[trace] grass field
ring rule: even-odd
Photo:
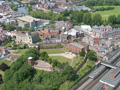
[[[12,64],[12,61],[4,60],[0,59],[0,64],[3,63],[7,64],[8,66]]]
[[[101,15],[104,20],[106,19],[107,20],[110,15],[116,15],[116,16],[120,14],[119,10],[120,12],[120,6],[110,6],[115,8],[113,10],[103,11],[97,11],[92,13],[92,17],[93,16],[98,13],[98,14],[102,14]],[[109,7],[107,6],[94,6],[94,8],[105,7]]]
[[[82,63],[84,58],[76,57],[78,58],[74,58],[74,62],[73,62],[72,66],[74,69],[78,67],[77,66],[81,64]],[[75,64],[79,63],[78,64],[78,65]]]
[[[15,54],[25,54],[25,52],[29,49],[19,49],[13,52]]]
[[[66,58],[62,56],[50,56],[50,59],[51,57],[54,61],[56,59],[58,61],[62,63],[67,62],[70,64],[71,63],[71,59]]]
[[[41,49],[40,52],[46,51],[48,54],[54,54],[61,53],[65,53],[60,49]]]
[[[60,49],[41,49],[40,52],[46,51],[48,54],[52,54],[61,53],[65,53]],[[29,49],[19,49],[13,52],[15,54],[25,54],[25,52]]]

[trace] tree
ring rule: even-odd
[[[12,38],[11,36],[8,36],[8,40],[9,42],[13,39]]]
[[[46,53],[45,51],[41,53],[41,57],[45,57],[48,56],[47,51]]]
[[[111,15],[110,17],[109,15],[108,22],[108,23],[112,24],[116,24],[116,16],[115,15]]]
[[[32,6],[28,6],[28,10],[29,12],[32,11]]]
[[[84,57],[86,53],[83,49],[80,53],[81,54],[79,55]]]
[[[75,38],[74,42],[78,42],[77,38],[76,40]]]
[[[52,24],[56,21],[54,19],[50,20],[49,24],[50,23],[52,23]]]
[[[83,22],[86,24],[90,24],[92,19],[91,18],[91,13],[85,13],[83,17]]]
[[[101,25],[102,20],[102,16],[99,14],[95,14],[93,17],[93,18],[92,22],[93,20],[92,24],[95,25]]]
[[[66,80],[74,80],[76,76],[76,75],[73,68],[68,64],[66,64],[62,71],[62,76],[64,76],[68,79]]]
[[[3,62],[0,66],[0,70],[5,71],[7,69],[9,69],[9,67],[4,63]]]
[[[116,23],[119,24],[120,24],[120,15],[118,15],[116,19]]]
[[[23,27],[16,27],[16,30],[20,30],[21,32],[22,28]]]
[[[34,31],[34,27],[30,27],[30,32]]]
[[[16,36],[13,36],[13,38],[16,38]]]
[[[26,31],[30,30],[26,27],[22,28],[22,31]]]
[[[66,17],[67,16],[69,16],[69,14],[68,10],[64,10],[61,14]]]
[[[26,55],[32,53],[39,56],[40,55],[38,50],[34,48],[30,48],[29,50],[25,52]]]
[[[83,12],[79,12],[77,16],[77,20],[75,20],[79,23],[83,21],[83,14],[84,16]]]
[[[46,29],[45,28],[45,26],[42,26],[42,30]]]
[[[57,60],[53,60],[53,62],[52,62],[54,67],[57,66],[58,62]]]
[[[97,55],[95,51],[91,50],[88,52],[88,56],[87,56],[89,60],[93,61],[97,61]]]
[[[11,31],[15,29],[15,26],[13,25],[6,25],[5,28],[6,30],[10,30]]]

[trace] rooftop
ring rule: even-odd
[[[25,16],[23,17],[19,17],[18,20],[21,20],[27,22],[40,21],[40,19],[34,18],[30,16]]]
[[[97,30],[94,30],[92,31],[100,34],[104,34],[104,31],[99,30],[95,29]]]
[[[114,78],[110,77],[110,73],[111,74],[117,69],[112,69],[100,79],[100,83],[101,82],[108,85],[112,87],[116,87],[120,82],[120,73]],[[120,67],[120,60],[116,65],[116,66]]]
[[[79,48],[83,48],[84,47],[76,43],[70,43],[70,44]]]

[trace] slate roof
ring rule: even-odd
[[[98,26],[96,25],[91,28],[97,29],[100,28],[98,29],[103,28],[111,29],[113,28],[109,25],[105,26],[104,25]]]
[[[104,31],[99,30],[96,29],[92,31],[97,33],[101,34],[104,34]]]
[[[84,48],[82,46],[76,43],[69,43],[72,45],[79,48]]]
[[[113,28],[109,25],[108,25],[106,26],[104,27],[106,28]]]
[[[100,79],[100,83],[101,82],[110,86],[115,87],[120,83],[120,72],[115,78],[111,78],[110,75],[115,69],[112,69]],[[118,66],[120,67],[120,61],[115,65]]]
[[[100,28],[96,25],[91,28]]]
[[[114,29],[114,30],[106,32],[107,34],[120,32],[120,29]]]

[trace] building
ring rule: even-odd
[[[31,32],[33,33],[29,32],[23,32],[21,33],[17,33],[16,38],[16,43],[30,44],[35,43],[39,41],[39,34],[36,32]]]
[[[89,25],[81,25],[81,30],[85,32],[89,33],[93,30],[91,30],[91,26]]]
[[[39,19],[34,18],[30,16],[26,16],[22,17],[19,17],[17,20],[18,26],[23,27],[27,27],[28,28],[33,27],[37,27],[41,25],[41,20]]]
[[[81,5],[83,6],[75,6],[65,7],[64,9],[68,10],[68,11],[72,10],[75,11],[78,10],[76,11],[86,10],[90,11],[91,9],[90,8],[85,6],[86,5]]]
[[[103,25],[99,26],[96,25],[92,27],[92,36],[95,37],[101,38],[105,37],[107,32],[109,32],[113,31],[113,29],[110,25],[104,26]]]
[[[89,48],[90,47],[86,44],[81,42],[82,43],[73,42],[75,43],[71,43],[67,45],[68,50],[72,50],[70,51],[79,53],[83,50],[85,50],[87,52]]]
[[[2,34],[0,34],[0,44],[8,40],[6,35]]]
[[[2,58],[9,54],[8,50],[7,50],[4,48],[0,47],[0,58]]]
[[[120,68],[115,68],[117,69],[112,69],[107,73],[100,79],[100,82],[104,84],[104,86],[109,87],[107,86],[114,87],[115,88],[118,84],[119,86],[120,80]],[[118,67],[120,66],[120,61],[115,65]]]

